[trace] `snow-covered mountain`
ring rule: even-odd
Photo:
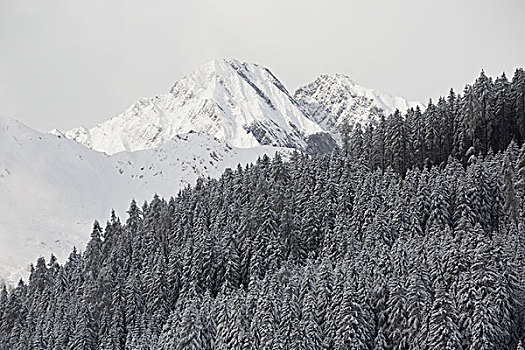
[[[424,105],[418,102],[410,102],[401,97],[394,97],[378,91],[360,86],[347,76],[341,74],[331,75],[322,75],[313,82],[299,88],[294,94],[294,98],[304,111],[326,131],[332,134],[336,139],[339,132],[339,127],[346,122],[351,128],[357,125],[365,126],[370,123],[375,124],[379,119],[381,115],[389,115],[397,109],[404,113],[410,108],[420,107],[424,109]]]
[[[391,114],[397,109],[404,113],[408,108],[425,105],[357,85],[348,76],[337,74],[332,76],[322,75],[313,82],[298,89],[292,96],[279,80],[268,69],[256,64],[245,63],[232,59],[218,59],[208,63],[177,81],[168,93],[148,98],[141,98],[124,112],[90,129],[79,127],[64,132],[65,136],[96,150],[111,154],[126,150],[131,151],[149,149],[160,145],[181,133],[200,131],[218,138],[240,148],[268,145],[296,148],[311,153],[322,153],[330,151],[341,139],[338,128],[345,122],[351,127],[358,124],[364,126],[370,123],[375,124],[381,116]],[[56,129],[53,133],[62,133]]]
[[[224,141],[228,141],[232,146],[243,148],[265,145],[296,148],[302,150],[316,152],[320,149],[311,149],[314,143],[318,148],[321,141],[325,143],[328,151],[334,146],[333,140],[323,130],[319,125],[308,117],[298,105],[283,85],[268,69],[256,64],[244,63],[234,60],[213,60],[176,82],[168,93],[149,98],[141,98],[123,113],[90,129],[82,128],[75,128],[64,133],[67,137],[96,150],[111,154],[126,150],[133,151],[153,148],[171,139],[176,135],[192,131],[200,131]]]
[[[74,245],[83,250],[88,239],[92,224],[95,219],[105,221],[113,207],[122,218],[126,216],[125,212],[132,198],[140,202],[151,199],[155,193],[165,197],[175,195],[180,188],[194,183],[199,176],[219,177],[226,168],[253,162],[264,154],[273,155],[277,151],[286,154],[290,150],[269,146],[261,146],[254,148],[237,148],[204,133],[194,133],[182,134],[155,148],[136,152],[122,152],[111,156],[93,150],[60,135],[42,134],[16,121],[0,118],[0,218],[0,277],[11,283],[22,276],[27,277],[27,267],[40,256],[49,257],[52,252],[63,262]]]
[[[12,282],[21,275],[21,270],[40,257],[53,253],[63,260],[74,245],[82,250],[89,236],[92,221],[107,218],[112,207],[122,217],[133,197],[139,202],[150,199],[155,193],[165,197],[173,196],[181,187],[194,183],[199,176],[218,177],[225,168],[252,162],[264,154],[272,155],[277,151],[286,154],[295,149],[312,153],[329,152],[341,138],[337,127],[347,121],[350,125],[375,123],[380,115],[392,113],[396,108],[402,111],[418,104],[361,87],[342,75],[320,77],[316,81],[297,90],[293,96],[268,69],[258,65],[223,59],[212,61],[177,81],[168,93],[149,98],[142,98],[124,112],[90,129],[76,128],[63,133],[57,129],[46,135],[33,130],[16,121],[0,118],[0,243],[0,277]]]

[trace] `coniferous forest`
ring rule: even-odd
[[[0,296],[0,349],[474,349],[519,349],[525,332],[525,71],[519,68],[510,82],[504,75],[493,80],[482,73],[473,85],[427,106],[426,110],[411,110],[405,115],[396,113],[365,129],[344,130],[344,146],[328,155],[316,157],[295,153],[285,162],[280,155],[260,158],[256,164],[226,171],[220,179],[202,179],[167,201],[156,196],[149,203],[129,205],[128,217],[122,220],[112,214],[104,228],[95,221],[89,242],[84,252],[72,251],[67,262],[59,264],[54,257],[37,260],[28,282],[22,281],[9,292],[5,286]]]

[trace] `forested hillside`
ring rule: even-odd
[[[436,165],[443,166],[450,156],[460,160],[465,167],[471,154],[484,155],[505,150],[512,139],[521,145],[525,140],[525,70],[517,69],[510,83],[504,74],[494,80],[486,76],[483,71],[473,85],[466,85],[462,95],[458,95],[452,89],[446,98],[439,98],[436,104],[430,100],[424,113],[418,108],[409,110],[405,116],[397,112],[387,118],[382,118],[376,126],[370,126],[364,131],[360,128],[356,128],[353,133],[346,129],[344,134],[349,135],[345,143],[355,159],[362,158],[370,169],[391,167],[397,172],[404,173],[408,168]]]
[[[103,229],[96,221],[85,252],[73,251],[65,264],[38,259],[28,283],[22,282],[8,294],[6,287],[0,295],[0,349],[473,349],[517,349],[524,333],[525,274],[525,94],[525,73],[519,69],[510,83],[503,76],[493,81],[483,75],[460,96],[452,95],[428,106],[425,112],[410,110],[406,116],[396,113],[375,126],[351,131],[342,149],[337,149],[330,155],[314,157],[296,153],[285,163],[278,154],[272,159],[263,157],[253,165],[226,171],[219,180],[201,180],[167,201],[156,196],[141,207],[132,201],[125,222],[113,215]]]

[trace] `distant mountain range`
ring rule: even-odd
[[[111,208],[123,217],[132,197],[139,202],[150,198],[156,193],[162,196],[174,196],[181,187],[194,184],[198,177],[218,177],[226,168],[253,162],[263,154],[274,155],[276,151],[286,155],[295,150],[312,154],[329,152],[342,140],[338,129],[344,122],[351,126],[377,123],[379,116],[389,114],[398,109],[403,112],[412,107],[424,105],[361,87],[345,75],[322,76],[293,93],[289,92],[270,70],[259,65],[224,59],[211,61],[175,83],[168,93],[148,98],[142,98],[122,113],[90,129],[81,127],[62,132],[56,129],[47,134],[40,133],[14,120],[0,118],[0,209],[0,277],[11,283],[26,273],[28,266],[40,256],[48,257],[52,252],[63,262],[73,245],[82,251],[89,237],[90,227],[94,220],[107,218]]]

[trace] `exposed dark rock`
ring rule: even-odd
[[[310,154],[316,154],[320,155],[324,154],[331,153],[337,145],[336,141],[333,138],[329,133],[323,133],[317,133],[310,136],[306,138],[307,146],[306,152]]]

